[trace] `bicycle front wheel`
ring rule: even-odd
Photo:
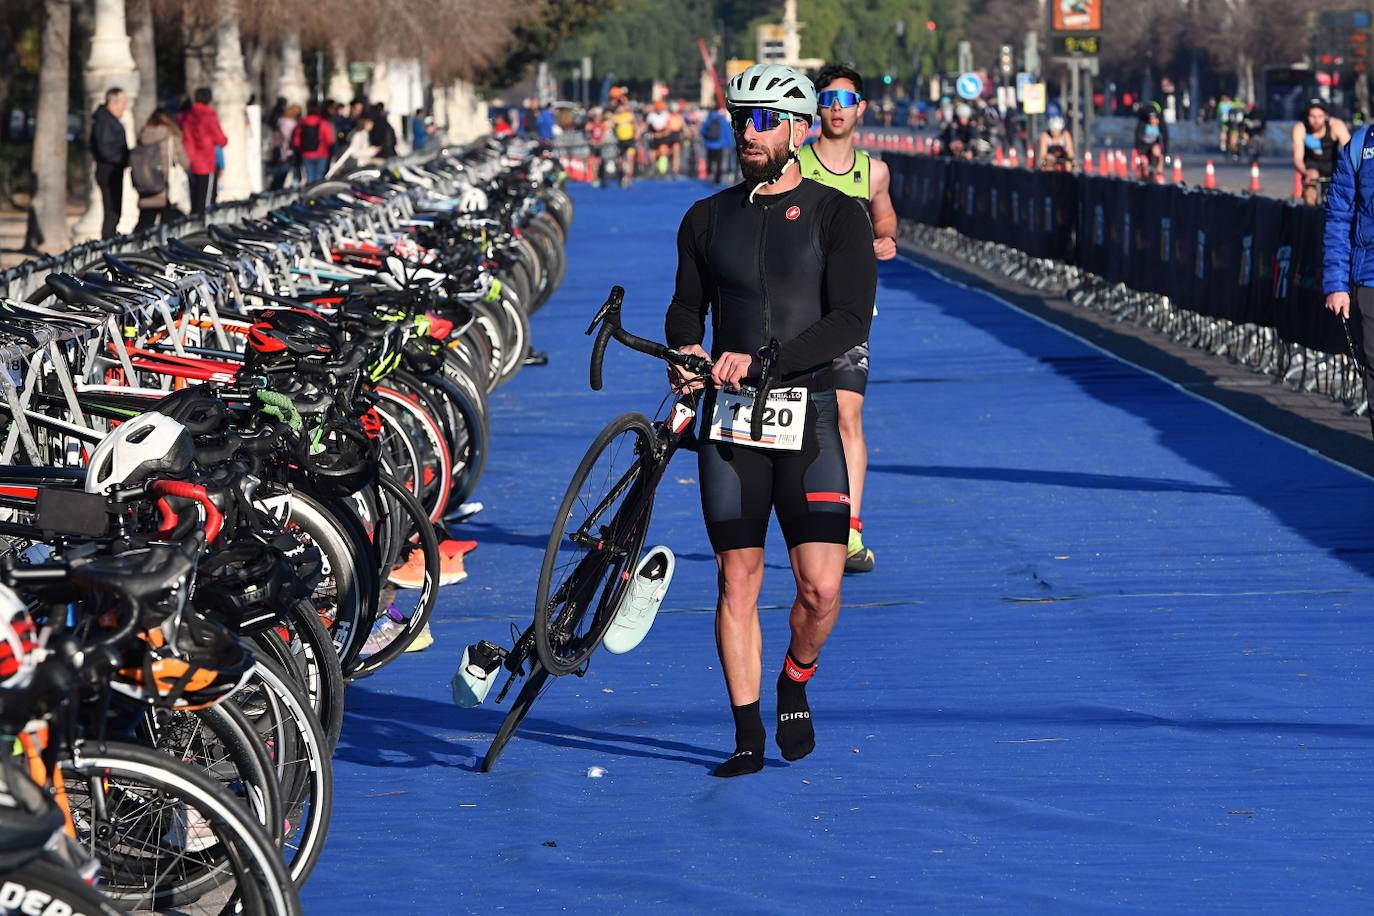
[[[638,413],[624,414],[603,429],[580,463],[566,491],[552,527],[539,578],[534,617],[536,653],[542,666],[557,677],[577,671],[600,643],[646,538],[653,498],[654,436],[648,420]]]

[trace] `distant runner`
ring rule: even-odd
[[[1322,201],[1321,184],[1329,183],[1334,172],[1338,151],[1350,141],[1350,132],[1341,119],[1330,117],[1325,103],[1319,99],[1313,99],[1307,104],[1302,120],[1294,124],[1291,132],[1293,165],[1303,180],[1302,200],[1309,205],[1316,205]]]
[[[879,261],[896,257],[897,216],[889,194],[890,176],[888,165],[854,148],[853,133],[866,111],[862,77],[854,68],[841,64],[830,64],[822,68],[817,78],[821,134],[814,143],[803,148],[799,156],[803,176],[866,201],[874,236],[873,250]],[[867,466],[867,451],[862,422],[862,411],[869,371],[869,348],[867,340],[835,360],[833,367],[841,433],[849,476],[850,499],[850,528],[846,561],[846,572],[868,572],[874,568],[874,554],[863,544],[861,506]]]

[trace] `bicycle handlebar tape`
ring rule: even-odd
[[[260,403],[264,405],[264,413],[270,416],[274,416],[283,422],[295,433],[300,433],[303,426],[302,418],[294,403],[289,397],[278,392],[260,389],[256,393]]]
[[[162,480],[153,482],[149,488],[150,492],[160,497],[157,504],[163,522],[158,534],[165,537],[173,533],[177,523],[177,515],[166,502],[166,496],[187,499],[199,503],[205,512],[205,537],[207,543],[213,543],[217,538],[223,526],[223,517],[203,486],[181,481]]]
[[[592,390],[597,391],[601,390],[603,386],[603,362],[606,348],[613,331],[607,324],[602,324],[599,330],[594,344],[590,370],[590,386]]]

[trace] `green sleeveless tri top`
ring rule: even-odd
[[[830,170],[817,156],[811,144],[807,144],[798,153],[803,176],[838,190],[852,197],[869,199],[869,154],[853,149],[853,163],[848,171],[838,173]]]

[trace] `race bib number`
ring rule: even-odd
[[[739,392],[718,391],[712,416],[709,437],[713,440],[759,448],[792,451],[801,450],[807,414],[807,389],[803,387],[784,388],[771,391],[763,408],[761,439],[755,441],[750,432],[754,392],[746,386]]]

